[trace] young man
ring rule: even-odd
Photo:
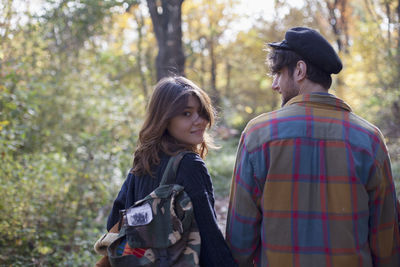
[[[227,241],[237,262],[242,266],[296,267],[301,266],[307,267],[400,266],[399,204],[396,198],[389,157],[383,137],[379,129],[353,113],[347,104],[328,92],[332,82],[331,75],[341,72],[342,63],[332,46],[315,30],[297,26],[287,31],[283,42],[269,43],[272,50],[268,57],[274,78],[272,88],[282,95],[282,109],[261,115],[249,122],[241,137],[232,182],[226,234]]]

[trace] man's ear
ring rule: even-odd
[[[299,60],[296,65],[296,67],[294,73],[294,79],[297,81],[301,81],[308,77],[306,76],[307,70],[307,66],[305,62],[301,60]]]

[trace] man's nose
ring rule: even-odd
[[[278,91],[279,89],[279,85],[277,84],[279,84],[277,80],[279,79],[274,78],[272,85],[272,89],[275,91]]]

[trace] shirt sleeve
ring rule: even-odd
[[[132,178],[132,174],[130,173],[129,173],[118,194],[116,199],[114,201],[112,209],[108,217],[107,224],[107,231],[109,231],[119,220],[119,211],[126,208],[125,207],[129,185]]]
[[[237,263],[241,266],[253,266],[260,249],[260,229],[261,213],[253,193],[257,188],[254,178],[254,170],[250,153],[247,151],[245,143],[245,134],[242,134],[237,153],[235,166],[232,180],[226,230],[226,236],[227,242]]]
[[[389,156],[383,164],[376,167],[374,174],[369,183],[370,188],[374,189],[369,192],[370,203],[369,208],[370,212],[369,225],[369,240],[371,251],[372,259],[375,267],[388,266],[400,266],[400,245],[399,222],[399,202],[396,195],[391,169]]]
[[[195,219],[199,229],[201,240],[200,265],[210,267],[237,266],[220,230],[217,223],[214,207],[214,201],[212,184],[211,179],[204,162],[198,155],[192,154],[187,154],[182,160],[177,175],[177,183],[182,184],[184,187],[192,202],[194,211]]]

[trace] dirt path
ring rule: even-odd
[[[215,200],[215,209],[216,211],[219,228],[220,228],[224,236],[225,236],[225,232],[227,213],[228,209],[229,197],[216,197]]]

